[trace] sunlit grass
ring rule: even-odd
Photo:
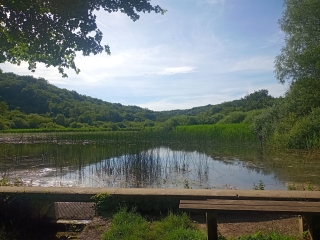
[[[297,236],[288,236],[282,235],[276,232],[272,232],[267,234],[264,234],[260,232],[258,232],[253,235],[245,235],[238,238],[235,240],[298,240],[302,238],[302,235],[301,237]]]
[[[257,142],[257,137],[248,124],[214,124],[212,125],[200,125],[182,126],[178,126],[176,129],[177,134],[184,135],[186,139],[198,139],[198,141],[207,141],[215,143],[225,142],[236,143],[240,144],[245,143]]]
[[[207,240],[207,235],[206,231],[197,229],[196,225],[192,223],[190,219],[186,213],[178,214],[179,215],[170,213],[160,221],[148,221],[138,213],[134,211],[129,211],[125,208],[121,208],[119,212],[114,215],[109,229],[103,235],[103,240],[159,240],[157,239],[166,240]],[[299,240],[303,236],[288,236],[280,234],[276,232],[266,233],[266,234],[259,232],[252,235],[246,235],[236,238],[238,240]],[[233,238],[227,238],[219,234],[219,240],[236,240]]]
[[[127,211],[124,207],[113,217],[110,229],[103,234],[103,240],[142,240],[140,239],[149,240],[161,239],[164,240],[206,240],[206,234],[204,231],[198,230],[192,225],[190,220],[185,213],[180,215],[175,215],[171,213],[166,217],[160,221],[149,222],[139,214],[133,211]]]

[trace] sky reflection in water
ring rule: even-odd
[[[143,187],[148,188],[191,188],[224,189],[253,189],[254,185],[259,185],[260,180],[263,182],[268,190],[279,189],[286,189],[285,184],[281,181],[276,179],[273,173],[265,169],[262,163],[257,165],[250,162],[241,161],[236,157],[232,158],[214,157],[214,159],[202,153],[196,151],[192,152],[188,152],[180,150],[172,150],[167,147],[158,147],[134,154],[127,154],[102,160],[92,164],[63,167],[41,166],[30,169],[21,169],[10,172],[11,177],[15,177],[22,180],[26,185],[39,186],[83,187],[114,187],[139,188]]]

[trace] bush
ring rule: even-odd
[[[237,112],[232,112],[224,118],[223,119],[219,121],[219,123],[226,124],[240,123],[245,119],[246,115],[244,112],[236,111]]]
[[[320,108],[312,110],[311,114],[305,117],[298,118],[294,113],[289,114],[288,118],[279,123],[275,133],[274,140],[280,145],[290,148],[308,149],[311,148],[320,148]]]
[[[211,116],[210,117],[208,122],[209,124],[213,124],[217,123],[222,119],[226,116],[225,115],[220,113],[217,113]]]
[[[95,209],[98,215],[102,215],[107,213],[111,211],[117,210],[118,204],[115,198],[111,195],[107,193],[102,193],[104,194],[98,194],[90,198],[95,202]]]
[[[7,123],[5,120],[0,118],[0,130],[4,130],[8,128]]]
[[[253,110],[246,113],[246,116],[244,120],[243,119],[243,123],[245,123],[249,124],[253,123],[253,122],[255,118],[256,117],[262,114],[265,110],[266,109],[261,109],[257,110]]]

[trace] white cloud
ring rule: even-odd
[[[174,109],[189,109],[193,107],[206,106],[204,105],[213,104],[217,104],[222,102],[226,100],[226,95],[224,94],[211,94],[207,95],[199,95],[187,96],[189,95],[183,96],[173,97],[159,98],[154,101],[147,102],[143,104],[137,104],[141,107],[146,108],[157,111],[162,111]],[[233,99],[230,95],[228,99],[229,100],[233,100]]]
[[[274,68],[274,58],[272,57],[253,57],[248,59],[237,61],[239,62],[235,62],[231,68],[229,68],[229,71],[234,71],[253,70],[273,70]]]
[[[181,67],[174,67],[166,68],[162,71],[157,74],[162,75],[166,75],[183,74],[193,72],[194,72],[195,68],[196,67],[188,66],[183,66]]]

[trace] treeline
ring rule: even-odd
[[[184,110],[160,111],[154,111],[134,106],[127,106],[117,103],[111,103],[79,94],[77,92],[59,88],[50,84],[44,79],[36,79],[30,76],[19,76],[12,73],[2,73],[0,77],[0,130],[20,129],[65,130],[77,130],[136,131],[150,127],[168,130],[172,130],[178,126],[244,123],[250,125],[255,133],[262,136],[268,143],[278,147],[307,149],[320,147],[320,81],[312,78],[301,79],[293,82],[284,97],[276,98],[269,95],[267,90],[256,91],[240,99],[215,105],[210,105]]]
[[[184,110],[160,111],[162,112],[153,111],[135,106],[127,106],[117,103],[111,103],[79,94],[77,92],[59,88],[49,83],[43,78],[36,79],[31,76],[21,76],[11,73],[4,73],[0,75],[0,130],[13,129],[63,129],[67,128],[74,129],[91,129],[95,128],[103,130],[138,130],[148,127],[155,127],[167,129],[171,129],[180,125],[190,125],[224,123],[252,123],[254,117],[262,113],[265,108],[275,105],[276,99],[269,95],[267,90],[261,90],[248,95],[241,99],[216,105],[210,105]]]
[[[300,79],[292,83],[289,89],[283,98],[279,98],[273,106],[265,110],[253,120],[253,126],[256,132],[260,132],[272,144],[279,147],[289,148],[310,149],[320,148],[320,81],[316,78],[307,78],[303,79]]]

